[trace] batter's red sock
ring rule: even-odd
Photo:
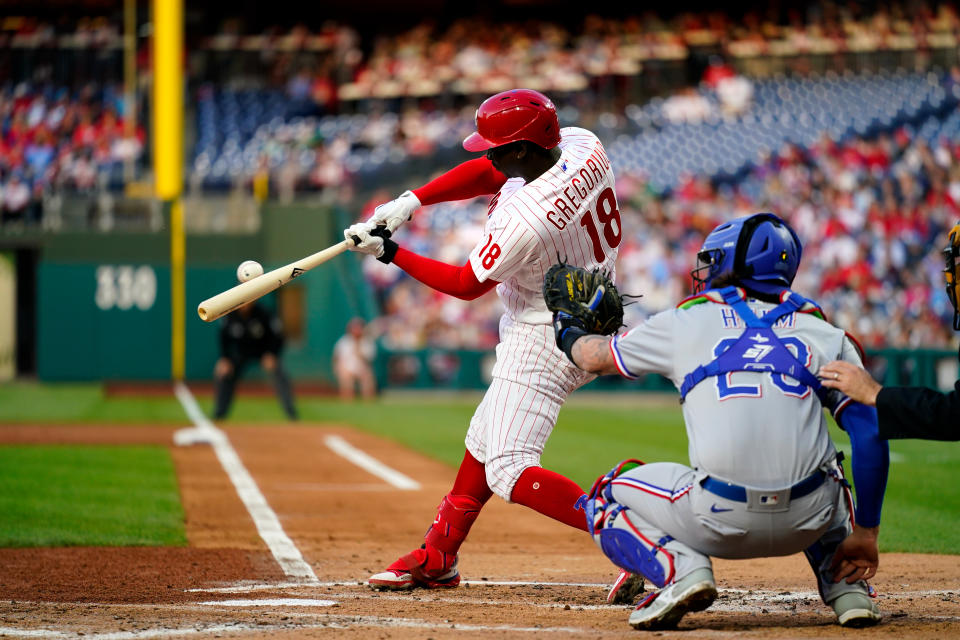
[[[511,494],[511,501],[528,507],[540,513],[573,527],[587,531],[585,512],[580,504],[585,492],[573,481],[559,474],[541,467],[529,467],[523,471]]]
[[[485,504],[493,494],[487,485],[485,468],[484,464],[476,460],[469,451],[466,451],[450,494],[461,495],[470,496]]]

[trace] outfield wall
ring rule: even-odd
[[[168,233],[117,232],[78,232],[44,235],[37,270],[37,376],[42,380],[165,380],[170,378],[171,320],[169,237]],[[225,235],[189,234],[187,240],[186,292],[188,315],[186,327],[186,378],[198,380],[210,379],[217,354],[217,323],[203,323],[194,311],[201,300],[236,284],[235,267],[245,259],[257,259],[269,270],[333,244],[341,222],[331,207],[269,206],[263,209],[258,231]],[[294,333],[288,341],[286,357],[288,367],[294,376],[331,381],[330,352],[351,316],[372,314],[372,303],[364,288],[356,285],[357,256],[344,255],[267,297],[266,303],[280,309]]]

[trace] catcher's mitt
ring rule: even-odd
[[[615,333],[623,324],[623,299],[616,287],[607,275],[598,270],[588,271],[583,268],[561,262],[552,266],[546,273],[543,288],[543,294],[547,307],[555,314],[559,312],[575,318],[588,333],[608,335]]]

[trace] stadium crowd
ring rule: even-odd
[[[328,21],[314,32],[302,24],[286,30],[273,27],[251,34],[241,18],[228,18],[215,33],[201,41],[203,47],[216,50],[269,51],[267,76],[276,84],[285,82],[292,98],[320,113],[333,113],[344,102],[380,98],[489,94],[514,86],[527,86],[554,93],[590,89],[595,96],[619,96],[645,64],[656,74],[659,62],[687,60],[706,48],[734,59],[750,59],[751,74],[773,69],[771,58],[811,55],[920,50],[955,46],[960,32],[960,18],[953,3],[895,2],[878,6],[816,2],[803,7],[760,4],[741,16],[728,12],[678,12],[666,18],[651,10],[604,16],[591,13],[576,25],[544,20],[504,21],[475,16],[444,22],[428,18],[406,29],[399,25],[394,32],[364,36],[354,28]]]
[[[942,238],[960,216],[960,140],[940,140],[932,147],[906,127],[871,139],[856,137],[839,144],[825,137],[807,149],[791,145],[758,160],[742,183],[716,185],[706,176],[689,176],[672,192],[657,192],[642,176],[620,175],[617,182],[624,229],[616,280],[624,292],[644,295],[637,304],[628,307],[628,325],[665,308],[690,293],[689,271],[705,234],[722,220],[760,211],[773,211],[789,220],[804,241],[804,265],[797,278],[795,288],[822,303],[829,318],[858,337],[866,347],[947,347],[955,338],[948,329],[951,307],[942,287]],[[478,302],[466,303],[437,294],[404,276],[401,271],[372,260],[365,262],[366,273],[377,288],[386,317],[385,344],[396,349],[436,346],[485,349],[496,342],[497,321],[502,309],[493,293]],[[400,233],[398,240],[417,251],[454,264],[462,264],[481,232],[487,204],[479,201],[435,206],[417,215]],[[368,210],[391,196],[380,192],[367,205]]]
[[[62,88],[36,87],[21,83],[0,88],[0,197],[4,221],[38,222],[40,218],[39,206],[42,196],[52,190],[65,188],[89,193],[112,177],[121,178],[120,171],[124,162],[137,160],[142,156],[145,134],[139,126],[133,136],[128,136],[124,125],[122,91],[112,86],[99,89],[92,84],[73,94]]]

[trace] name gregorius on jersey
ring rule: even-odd
[[[578,216],[578,210],[595,186],[603,181],[610,170],[611,164],[602,147],[598,144],[580,170],[579,177],[574,177],[569,185],[560,192],[565,197],[556,199],[553,203],[555,210],[548,211],[545,218],[559,230],[563,230],[569,222],[575,220]]]

